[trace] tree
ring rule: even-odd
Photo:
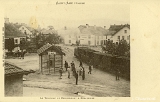
[[[127,40],[121,40],[119,43],[117,50],[118,55],[120,56],[124,56],[125,54],[126,51],[127,53],[128,49],[128,45],[126,41]]]
[[[36,36],[36,40],[35,41],[37,48],[38,49],[44,45],[45,43],[45,38],[40,32],[40,34]]]
[[[26,41],[27,40],[23,39],[21,40],[19,46],[21,51],[22,50],[27,49],[26,42]]]
[[[118,44],[119,43],[114,44],[112,41],[107,41],[106,44],[106,49],[110,55],[111,54],[121,56],[125,56],[123,55],[128,56],[130,55],[130,45],[126,43],[128,42],[126,40],[122,40],[118,42],[120,43]]]
[[[52,44],[58,44],[62,42],[62,38],[59,36],[57,35],[59,34],[49,34],[49,36],[45,37],[44,35],[40,33],[41,34],[37,35],[35,39],[36,39],[35,42],[38,49],[47,43]]]
[[[45,42],[48,43],[53,44],[57,44],[61,43],[61,39],[60,36],[59,36],[56,34],[50,34],[48,35],[50,36],[46,37]]]

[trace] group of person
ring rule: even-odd
[[[78,70],[77,71],[73,60],[70,65],[70,67],[67,61],[66,60],[64,65],[67,72],[68,70],[68,77],[70,80],[71,72],[72,71],[74,78],[75,76],[76,81],[76,85],[78,85],[78,77],[81,76],[82,76],[82,80],[86,79],[85,78],[85,68],[84,68],[81,60],[79,65],[80,69]],[[116,80],[119,80],[120,72],[120,71],[117,67],[116,71],[115,75],[116,73]],[[91,65],[89,65],[89,69],[88,74],[91,74],[92,73],[92,69]],[[63,67],[62,69],[61,67],[60,72],[60,79],[61,79]]]
[[[22,49],[20,53],[19,49],[15,54],[17,58],[18,57],[20,59],[24,59],[25,50],[24,52]]]
[[[70,80],[71,71],[72,71],[74,78],[75,76],[76,81],[76,85],[78,85],[78,76],[82,76],[82,80],[86,79],[85,78],[85,68],[84,68],[81,60],[79,66],[80,69],[78,70],[76,69],[74,61],[71,62],[70,67],[67,61],[66,60],[64,65],[67,72],[68,70],[68,77]],[[89,70],[88,74],[91,74],[91,69],[92,71],[91,65],[89,65]]]

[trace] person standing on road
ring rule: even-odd
[[[62,73],[63,69],[61,67],[59,71],[60,75],[60,79],[62,79]]]
[[[75,72],[76,84],[77,86],[78,84],[78,72],[79,71]]]
[[[16,54],[16,57],[19,58],[20,58],[20,54],[19,49]]]
[[[79,76],[83,75],[82,74],[82,70],[83,70],[80,66],[79,71]]]
[[[21,54],[20,55],[21,59],[24,59],[24,52],[25,51],[21,50]]]
[[[119,79],[120,72],[118,68],[116,70],[116,80],[120,80]]]
[[[76,71],[74,61],[72,61],[71,66],[72,66],[73,76],[75,76]]]
[[[82,80],[86,79],[85,78],[85,70],[83,66],[82,71]]]
[[[69,66],[67,70],[68,72],[68,77],[70,80],[70,68]]]
[[[83,67],[82,61],[80,59],[80,63],[79,67]]]
[[[65,60],[65,64],[66,72],[68,67],[68,62],[66,61]]]
[[[71,69],[72,72],[73,70],[73,63],[70,63]]]
[[[89,70],[88,74],[91,74],[92,68],[90,64],[89,66]]]

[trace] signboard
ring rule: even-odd
[[[55,56],[56,52],[48,52],[48,55],[53,55],[54,54]]]

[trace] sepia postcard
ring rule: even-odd
[[[33,1],[29,0],[17,0],[13,1],[9,0],[7,1],[1,1],[0,11],[2,15],[0,16],[1,20],[0,24],[2,29],[1,33],[2,49],[1,54],[2,58],[1,65],[1,95],[0,101],[4,102],[13,101],[17,102],[30,101],[93,101],[122,102],[153,101],[157,102],[160,101],[160,92],[159,87],[160,81],[160,53],[160,44],[159,40],[160,24],[160,7],[159,9],[160,2],[156,0],[151,1],[151,0],[144,1],[122,0],[123,1],[111,0],[95,0],[91,1],[87,0],[53,0],[49,1],[37,0]]]

